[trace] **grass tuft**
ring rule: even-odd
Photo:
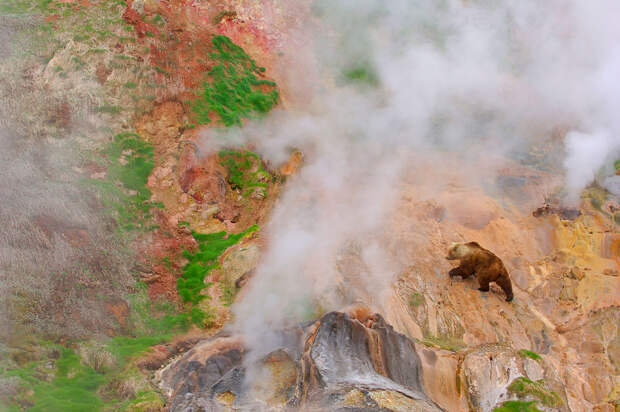
[[[343,75],[346,82],[366,85],[375,87],[379,85],[379,79],[377,74],[375,70],[369,65],[362,65],[344,71]]]
[[[550,407],[556,407],[562,405],[563,401],[557,393],[547,389],[544,385],[544,381],[542,380],[535,382],[525,377],[520,377],[516,379],[509,385],[508,390],[522,397],[529,395],[538,399],[544,405]]]
[[[536,407],[536,401],[532,401],[528,402],[524,401],[507,401],[502,404],[502,406],[493,410],[493,412],[543,412]]]
[[[422,339],[418,341],[427,346],[436,347],[454,352],[457,352],[462,349],[466,347],[466,345],[463,340],[455,337],[447,336],[441,336],[427,335]]]
[[[425,299],[423,295],[418,292],[413,292],[410,297],[409,301],[409,305],[413,308],[415,308],[425,303]]]
[[[219,153],[222,165],[227,168],[228,172],[227,180],[233,189],[239,189],[244,196],[246,196],[258,188],[263,191],[264,196],[267,183],[272,177],[264,167],[260,158],[256,153],[249,151],[222,150]]]
[[[121,112],[122,110],[123,109],[119,106],[104,104],[104,105],[94,108],[95,113],[117,114]]]
[[[518,353],[521,357],[528,358],[532,359],[536,361],[541,361],[542,357],[538,354],[535,352],[526,349],[522,349],[518,351]]]

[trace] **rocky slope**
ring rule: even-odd
[[[567,221],[554,212],[538,218],[531,215],[537,202],[542,200],[549,176],[515,165],[505,171],[506,178],[521,179],[524,183],[511,195],[489,193],[460,181],[457,174],[451,191],[430,197],[424,192],[437,193],[436,189],[403,179],[401,199],[386,230],[392,259],[407,268],[394,281],[384,307],[375,307],[383,316],[350,319],[342,314],[330,313],[319,321],[320,327],[303,328],[302,337],[286,358],[299,369],[294,397],[292,389],[283,404],[302,399],[325,396],[332,384],[352,387],[360,407],[394,410],[469,410],[490,411],[508,401],[535,401],[543,410],[612,411],[617,406],[619,323],[618,233],[603,214],[585,203],[578,217]],[[446,275],[451,266],[444,256],[450,242],[474,239],[492,249],[504,259],[513,279],[515,301],[506,303],[500,288],[492,287],[489,293],[478,292],[476,280],[451,279]],[[373,302],[372,291],[363,287],[364,264],[353,248],[352,252],[342,253],[338,265],[347,299],[358,302]],[[387,321],[411,349],[404,352],[388,337],[361,330],[385,327]],[[390,400],[387,405],[372,403],[372,389],[380,389]],[[213,393],[200,386],[200,391],[190,393],[207,403],[215,399]],[[166,374],[182,371],[182,365],[193,358],[188,355],[168,367]],[[345,325],[337,324],[325,338],[322,331],[335,319],[346,319]],[[427,398],[437,406],[415,404],[416,394],[423,399]],[[351,399],[353,391],[345,396],[339,390],[330,399]],[[242,407],[236,399],[242,392],[234,392],[230,405]],[[209,350],[198,346],[195,355],[208,356]],[[412,154],[420,168],[431,167]],[[419,369],[419,381],[406,378]],[[468,167],[453,159],[457,171]],[[164,387],[173,388],[164,376]],[[412,170],[410,179],[415,180],[416,170]],[[209,349],[216,341],[204,343]],[[463,204],[462,197],[472,200]],[[377,351],[380,359],[372,358]]]

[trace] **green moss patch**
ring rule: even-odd
[[[150,390],[148,391],[143,391],[138,394],[135,399],[125,402],[122,407],[122,410],[126,412],[141,412],[163,410],[165,405],[160,394],[154,391]]]
[[[232,188],[240,190],[244,197],[258,189],[262,191],[264,196],[266,193],[267,182],[273,178],[264,167],[261,159],[255,152],[247,151],[223,150],[219,152],[221,163],[228,170],[227,180]]]
[[[121,229],[125,230],[142,229],[146,228],[151,216],[151,208],[164,206],[160,203],[154,203],[150,201],[151,193],[146,185],[149,176],[154,168],[153,149],[151,144],[142,140],[136,133],[122,133],[115,136],[113,141],[103,153],[107,156],[108,166],[106,180],[90,180],[89,182],[100,188],[106,206],[112,210],[113,217],[117,220]]]
[[[343,72],[343,76],[346,83],[353,83],[362,84],[375,87],[379,85],[379,79],[377,74],[375,70],[369,65],[361,65],[347,69]]]
[[[18,363],[8,364],[2,361],[8,357],[0,357],[0,378],[17,378],[22,388],[16,398],[9,400],[9,410],[59,411],[139,410],[142,406],[162,404],[164,399],[155,391],[151,390],[147,378],[135,367],[135,360],[141,355],[150,350],[151,346],[167,342],[175,334],[188,330],[189,322],[187,313],[178,314],[173,306],[167,302],[152,303],[148,295],[144,284],[138,284],[136,293],[130,296],[130,313],[127,321],[130,334],[123,336],[116,336],[102,343],[90,342],[80,342],[78,354],[74,349],[51,343],[40,342],[36,345],[38,354],[18,357],[25,360]],[[118,388],[128,381],[142,382],[135,394],[127,394],[125,389],[119,394]],[[107,360],[96,365],[86,353],[90,353],[94,358]]]
[[[427,335],[421,340],[419,342],[427,346],[436,347],[450,351],[457,352],[467,346],[462,339],[450,336],[441,336]]]
[[[493,412],[544,412],[536,407],[536,402],[534,401],[527,402],[523,401],[507,401],[502,404],[502,406],[493,410]]]
[[[195,305],[208,296],[201,293],[203,290],[211,285],[204,282],[206,275],[213,269],[219,266],[217,259],[225,250],[234,245],[244,237],[258,230],[258,226],[254,225],[246,230],[237,234],[228,234],[225,232],[220,232],[208,234],[203,234],[192,231],[192,233],[199,246],[197,251],[193,252],[186,250],[182,254],[189,261],[183,268],[183,274],[177,280],[177,290],[183,302]],[[205,313],[194,305],[190,311],[190,316],[193,322],[199,324],[205,322]]]
[[[67,411],[71,412],[96,411],[103,409],[103,402],[96,394],[96,390],[104,381],[104,376],[93,369],[80,363],[80,359],[73,350],[60,346],[55,345],[61,356],[55,361],[48,361],[47,365],[42,362],[32,362],[23,368],[5,371],[4,376],[17,377],[28,389],[19,400],[22,406],[30,405],[29,411]],[[44,371],[50,363],[55,363],[53,372],[49,374]]]
[[[518,351],[518,353],[521,357],[528,358],[532,359],[536,361],[541,361],[542,359],[542,357],[538,354],[535,352],[529,350],[523,349],[522,349]]]
[[[216,115],[224,126],[242,125],[242,118],[261,117],[270,111],[277,102],[278,94],[275,83],[258,77],[265,69],[256,65],[255,61],[239,46],[233,43],[231,39],[225,36],[219,35],[213,37],[212,44],[214,51],[209,54],[209,59],[215,63],[213,67],[207,74],[207,78],[203,81],[202,88],[196,95],[196,99],[190,104],[199,124],[206,124],[212,122],[212,115]]]
[[[418,292],[413,292],[410,297],[408,302],[411,307],[415,308],[425,303],[425,299],[423,295]]]
[[[520,377],[516,379],[509,385],[508,390],[520,397],[531,396],[538,399],[543,405],[551,407],[556,407],[562,404],[564,402],[557,393],[545,388],[543,379],[535,382],[525,377]]]
[[[94,108],[94,112],[98,113],[113,114],[117,114],[121,112],[122,108],[119,106],[118,106],[106,104]]]

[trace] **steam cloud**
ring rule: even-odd
[[[265,331],[304,317],[308,302],[317,296],[327,310],[357,298],[380,308],[384,291],[398,271],[381,245],[374,241],[398,191],[398,180],[412,153],[435,155],[447,150],[474,161],[490,153],[508,156],[526,152],[542,138],[548,138],[555,127],[570,131],[565,140],[566,200],[574,201],[600,168],[620,153],[620,96],[616,74],[620,72],[620,27],[617,23],[620,3],[611,0],[591,2],[571,1],[524,2],[451,0],[436,2],[351,0],[335,2],[313,2],[315,20],[301,33],[289,34],[292,45],[306,44],[289,51],[301,57],[299,66],[291,65],[287,78],[305,86],[311,97],[225,136],[227,143],[253,142],[264,156],[275,163],[285,160],[292,146],[302,149],[307,163],[288,185],[266,229],[270,247],[240,302],[235,305],[235,328],[244,333],[251,348],[260,342],[266,350],[273,343]],[[359,288],[352,299],[334,287],[345,279],[337,269],[339,252],[353,243],[365,264]],[[366,81],[351,81],[343,73],[352,73]],[[217,140],[208,135],[206,145]],[[438,161],[437,168],[451,167]]]

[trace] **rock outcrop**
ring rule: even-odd
[[[171,398],[170,411],[213,410],[226,410],[230,407],[245,410],[278,410],[283,407],[307,410],[338,410],[441,411],[439,407],[425,394],[420,357],[413,341],[398,333],[377,314],[358,319],[341,312],[330,312],[316,321],[282,332],[282,347],[257,360],[251,360],[251,348],[246,348],[238,337],[217,337],[198,344],[186,354],[161,371],[161,385]]]

